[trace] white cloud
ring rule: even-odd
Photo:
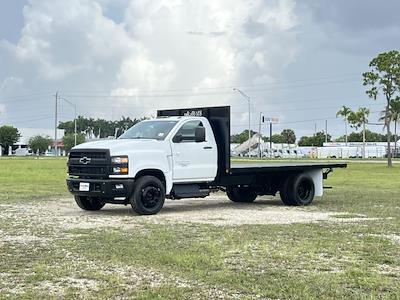
[[[0,56],[9,57],[11,61],[5,70],[0,71],[0,75],[21,77],[26,86],[52,92],[59,89],[69,91],[85,91],[89,94],[96,95],[96,90],[108,90],[108,94],[134,93],[138,98],[116,98],[110,103],[101,98],[75,99],[81,112],[95,116],[109,118],[112,106],[114,117],[121,113],[137,115],[153,112],[156,107],[196,105],[244,104],[240,96],[227,93],[228,89],[223,93],[214,93],[210,88],[243,84],[263,84],[273,82],[296,56],[296,31],[297,19],[294,12],[294,0],[274,1],[215,1],[211,0],[199,1],[168,0],[162,1],[130,1],[125,8],[124,20],[119,24],[105,15],[104,11],[110,4],[109,0],[32,0],[24,9],[25,24],[18,44],[0,43]],[[187,97],[165,98],[141,98],[140,94],[185,88]],[[263,101],[254,97],[254,105]],[[237,110],[239,115],[245,106],[240,106]],[[189,96],[192,92],[201,96]],[[127,113],[127,104],[132,106]]]
[[[149,59],[160,64],[172,61],[174,66],[174,80],[169,83],[171,88],[189,87],[201,94],[201,88],[209,88],[241,84],[263,84],[272,82],[294,58],[296,51],[296,33],[293,29],[297,23],[297,19],[293,12],[294,6],[294,1],[242,1],[232,4],[232,1],[194,1],[133,1],[126,11],[125,20],[125,25],[130,35],[140,41]],[[209,92],[206,97],[187,97],[181,105],[194,105],[231,103],[235,104],[243,102],[240,96],[224,95],[219,94],[213,97]],[[254,105],[261,100],[254,99]],[[163,82],[160,77],[159,83]]]
[[[18,77],[11,76],[6,78],[5,78],[0,85],[0,92],[5,94],[9,94],[14,92],[17,91],[22,86],[23,82],[24,82],[22,78]]]

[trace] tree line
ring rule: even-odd
[[[123,117],[119,120],[114,121],[102,119],[86,118],[82,116],[78,116],[76,120],[77,133],[83,134],[89,138],[98,138],[117,137],[134,125],[139,122],[146,118],[135,119],[137,118],[132,119],[129,117]],[[61,122],[58,126],[59,129],[64,129],[66,135],[70,134],[74,134],[75,127],[74,120],[71,121]]]
[[[300,146],[313,146],[322,147],[326,139],[324,131],[321,131],[311,136],[304,136],[300,137],[297,143]],[[272,135],[272,142],[275,143],[292,144],[296,143],[296,135],[292,129],[284,129],[281,133]],[[363,142],[363,132],[352,131],[352,132],[341,136],[335,139],[332,139],[331,135],[328,134],[327,139],[328,142]],[[365,128],[365,142],[386,142],[386,135],[369,130]],[[240,144],[248,140],[248,130],[244,130],[243,132],[231,136],[231,142]],[[397,142],[397,134],[391,137],[391,142]],[[262,140],[265,142],[269,142],[269,137],[262,136]],[[251,136],[257,133],[251,130]]]
[[[296,137],[295,132],[291,129],[285,129],[279,134],[273,134],[271,138],[272,142],[275,143],[279,143],[294,144],[296,141]],[[235,143],[240,144],[248,140],[248,130],[244,130],[243,132],[236,134],[232,135],[231,138],[231,143]],[[269,142],[270,138],[265,136],[261,136],[264,142]],[[250,132],[251,134],[251,138],[254,134],[258,133],[252,130]]]
[[[99,138],[105,138],[110,136],[117,137],[131,127],[145,118],[135,119],[137,118],[132,119],[128,117],[122,117],[120,120],[112,121],[101,119],[86,118],[80,115],[77,120],[77,131],[76,144],[84,143],[86,139]],[[8,148],[18,142],[21,137],[21,135],[18,129],[12,126],[5,125],[0,127],[0,144],[4,155],[8,155]],[[53,143],[54,139],[48,136],[37,135],[30,138],[27,144],[33,153],[43,154]],[[73,119],[72,121],[60,122],[57,129],[64,129],[65,133],[63,137],[64,149],[68,152],[75,144],[75,123]]]
[[[283,144],[296,144],[296,137],[295,133],[293,129],[285,129],[280,132],[282,133],[274,134],[271,137],[271,141],[274,143]],[[299,139],[298,144],[300,146],[322,146],[326,139],[325,132],[321,131],[312,136],[303,136]],[[244,130],[243,132],[231,136],[231,142],[240,144],[248,140],[248,130]],[[265,142],[269,142],[270,138],[262,135],[262,140]],[[328,133],[327,139],[329,143],[331,141],[331,137]],[[255,131],[251,131],[251,136],[257,133]]]

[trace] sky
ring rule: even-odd
[[[371,109],[370,122],[377,122],[379,113],[384,107],[384,99],[368,100],[362,81],[362,73],[368,70],[368,63],[381,52],[400,49],[400,2],[396,0],[319,0],[244,0],[240,1],[224,0],[159,0],[155,1],[133,0],[15,0],[0,2],[0,126],[6,124],[21,128],[54,128],[55,94],[75,104],[79,115],[112,120],[127,117],[155,116],[157,109],[230,105],[232,114],[232,132],[236,133],[248,128],[248,101],[232,88],[238,88],[250,97],[251,130],[259,131],[259,114],[280,119],[273,129],[277,133],[286,128],[294,129],[298,137],[324,130],[327,119],[329,133],[335,138],[344,134],[344,122],[335,115],[343,104],[357,110],[361,106]],[[61,98],[58,109],[60,121],[73,120],[74,108]],[[369,129],[382,133],[382,126],[369,125]],[[269,134],[265,123],[261,128],[262,134]]]

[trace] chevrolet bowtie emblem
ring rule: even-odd
[[[81,164],[85,164],[85,165],[90,163],[91,162],[91,158],[85,157],[83,157],[79,159],[79,161]]]

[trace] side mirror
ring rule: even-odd
[[[177,134],[173,137],[172,141],[175,143],[180,143],[183,139],[182,134]]]
[[[200,126],[195,128],[195,142],[204,142],[205,140],[205,128]]]

